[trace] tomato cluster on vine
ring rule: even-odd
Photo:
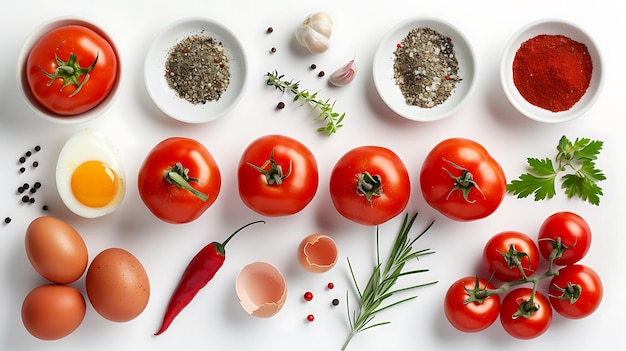
[[[446,317],[452,326],[463,332],[478,332],[492,326],[499,317],[503,329],[510,335],[519,339],[530,339],[538,337],[548,330],[553,318],[553,311],[568,319],[579,319],[589,316],[597,309],[602,300],[603,288],[600,277],[592,268],[579,263],[589,251],[592,235],[590,227],[584,219],[575,213],[562,211],[555,213],[544,220],[538,232],[538,236],[536,240],[524,233],[513,231],[506,231],[496,234],[485,244],[482,256],[482,262],[489,277],[479,276],[468,276],[457,280],[449,288],[444,299],[444,310]],[[540,259],[547,259],[547,269],[543,272],[537,272]],[[539,284],[548,279],[549,284]],[[501,284],[496,286],[498,280]]]

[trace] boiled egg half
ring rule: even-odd
[[[96,218],[107,214],[115,210],[121,202],[125,194],[125,175],[123,165],[118,151],[102,133],[88,128],[80,131],[70,137],[64,145],[59,155],[56,168],[56,183],[58,192],[62,200],[69,210],[82,217],[89,218]]]

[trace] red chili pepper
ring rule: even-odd
[[[185,270],[178,285],[171,298],[164,316],[161,328],[153,335],[159,335],[165,332],[174,319],[191,301],[202,288],[207,285],[224,263],[225,259],[225,246],[239,231],[255,223],[266,223],[262,219],[245,225],[234,232],[222,243],[216,242],[211,242],[200,250],[192,259]]]

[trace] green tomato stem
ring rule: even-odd
[[[443,169],[454,181],[454,187],[451,189],[446,198],[447,199],[457,190],[462,192],[463,197],[466,202],[474,204],[475,200],[469,200],[469,193],[472,188],[475,188],[483,197],[484,200],[486,197],[482,190],[479,186],[474,180],[473,174],[468,170],[444,158],[443,160],[449,164],[454,168],[461,171],[461,175],[457,176],[453,175],[449,170],[444,167]]]
[[[292,159],[289,160],[289,167],[286,174],[284,172],[281,165],[277,164],[274,158],[274,149],[272,149],[268,160],[265,161],[263,165],[259,166],[252,164],[248,162],[247,164],[262,174],[266,177],[267,184],[272,185],[282,185],[283,181],[291,175],[292,169]],[[266,168],[269,166],[267,170]]]
[[[372,202],[372,197],[377,196],[381,196],[383,193],[381,177],[377,175],[372,175],[366,171],[357,175],[358,182],[357,183],[357,193],[360,195],[365,196],[368,202]]]
[[[191,186],[190,182],[197,182],[197,179],[188,176],[188,169],[183,167],[181,163],[176,163],[176,165],[167,170],[164,175],[164,179],[169,183],[178,187],[179,188],[187,190],[202,201],[207,201],[208,195],[203,193],[196,189]]]
[[[63,84],[60,90],[62,90],[69,85],[73,85],[77,88],[68,96],[72,97],[79,93],[83,86],[86,84],[90,77],[90,73],[94,69],[99,57],[99,53],[96,53],[96,57],[90,66],[86,67],[81,67],[77,61],[77,57],[74,53],[70,53],[68,60],[64,61],[55,53],[55,58],[58,68],[52,73],[46,72],[40,65],[39,67],[40,71],[49,79],[47,86],[51,86],[56,79],[63,79]],[[79,77],[84,76],[83,80],[79,82]],[[57,45],[57,47],[65,43],[64,41]]]

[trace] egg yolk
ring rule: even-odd
[[[96,208],[106,206],[115,198],[118,191],[119,183],[119,178],[116,172],[107,165],[99,161],[88,161],[78,166],[73,173],[71,179],[71,189],[73,194],[79,202],[86,206]]]

